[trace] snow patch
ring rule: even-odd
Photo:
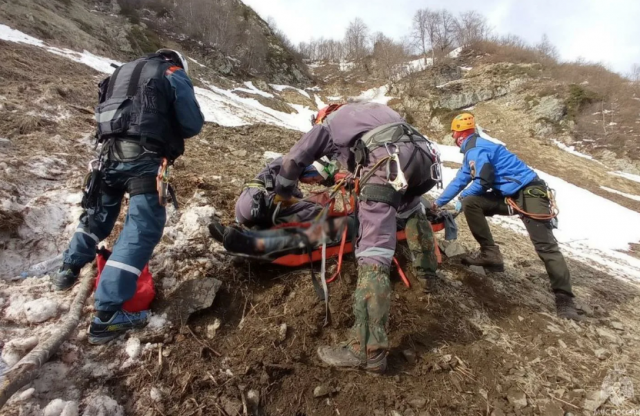
[[[127,342],[125,348],[125,350],[130,359],[134,360],[138,358],[139,357],[142,350],[141,342],[137,337],[132,337],[127,340]]]
[[[339,63],[339,70],[342,71],[347,71],[351,70],[355,67],[355,63],[353,62],[349,62],[343,61]]]
[[[166,327],[168,324],[167,315],[165,314],[160,315],[154,314],[150,317],[148,324],[147,323],[147,328],[152,330],[155,331],[159,331]]]
[[[463,49],[462,47],[459,47],[451,51],[448,55],[451,58],[457,58],[460,54]]]
[[[124,411],[123,407],[110,397],[105,395],[97,395],[87,399],[87,405],[82,415],[85,416],[124,416]]]
[[[286,89],[291,89],[295,90],[302,95],[310,99],[311,98],[308,92],[304,90],[290,86],[286,85],[270,84],[270,86],[276,90],[276,91],[281,92],[285,90]]]
[[[478,133],[481,137],[492,142],[506,146],[507,145],[503,142],[491,136],[479,125],[477,127]]]
[[[387,85],[375,88],[364,91],[357,97],[355,97],[355,100],[368,101],[383,104],[388,104],[386,103],[394,97],[385,96],[389,89]]]
[[[640,175],[636,175],[624,172],[618,171],[614,172],[609,172],[609,174],[616,176],[622,177],[629,180],[640,183]]]
[[[58,312],[58,303],[54,300],[46,298],[41,298],[25,303],[24,306],[24,312],[27,320],[31,323],[39,323],[44,322],[56,316]]]
[[[568,146],[561,142],[557,140],[553,139],[553,143],[558,147],[563,150],[576,156],[591,160],[593,160],[593,158],[589,155],[584,154],[577,151],[576,151],[574,146]]]
[[[636,201],[640,201],[640,196],[629,194],[606,187],[602,186],[600,186],[600,188],[608,192],[620,195],[625,197]]]
[[[328,99],[332,101],[340,101],[344,98],[341,96],[327,96],[327,100]]]
[[[200,63],[194,59],[190,57],[188,57],[186,58],[200,66],[201,67],[207,68],[206,67],[206,66]]]
[[[322,101],[321,97],[317,94],[314,94],[314,96],[317,108],[320,109],[324,108],[328,105],[326,103]]]
[[[5,25],[0,24],[0,39],[11,42],[27,44],[43,48],[49,52],[89,66],[100,72],[111,74],[115,68],[110,64],[123,65],[120,62],[107,58],[95,55],[85,50],[81,53],[69,49],[65,49],[49,46],[43,41],[11,28]]]
[[[255,87],[251,81],[248,81],[243,84],[248,87],[248,89],[238,88],[234,90],[239,90],[251,93],[256,94],[269,98],[273,98],[274,96],[273,94],[265,92]]]

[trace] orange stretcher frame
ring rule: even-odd
[[[311,262],[316,262],[322,260],[322,254],[320,249],[312,251],[311,256],[308,254],[291,254],[285,255],[276,259],[271,262],[272,264],[290,267],[298,267],[307,265]],[[332,258],[338,256],[340,253],[341,245],[337,245],[326,248],[326,258]],[[353,244],[350,242],[345,242],[343,250],[343,254],[347,254],[353,252]],[[397,232],[397,241],[402,241],[406,240],[406,232],[403,230]],[[444,223],[432,224],[433,231],[436,232],[444,229]],[[439,264],[442,262],[442,257],[437,242],[436,242],[435,247],[437,259]]]

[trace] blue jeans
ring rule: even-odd
[[[152,254],[162,235],[166,219],[166,209],[160,205],[157,193],[134,195],[130,198],[129,207],[124,226],[113,248],[113,252],[103,270],[95,296],[95,308],[99,311],[116,311],[121,309],[123,303],[132,298],[135,293],[137,280]],[[110,235],[120,212],[122,200],[126,191],[127,183],[130,179],[157,175],[160,164],[160,160],[142,160],[133,162],[108,162],[104,174],[104,183],[109,187],[109,191],[102,194],[102,205],[97,212],[92,209],[86,211],[81,215],[79,224],[68,248],[64,253],[63,259],[65,263],[81,267],[94,260],[98,243]]]

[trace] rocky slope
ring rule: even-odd
[[[239,0],[232,0],[232,24],[241,27],[253,37],[225,54],[217,46],[187,36],[182,22],[178,20],[176,9],[180,4],[168,3],[165,8],[162,1],[150,2],[148,8],[135,9],[121,6],[128,2],[121,0],[26,0],[22,1],[2,0],[0,4],[0,24],[5,24],[57,46],[87,51],[122,61],[132,59],[145,53],[153,52],[161,47],[171,47],[181,50],[221,75],[229,77],[243,77],[256,76],[278,84],[307,85],[310,80],[305,66],[260,17],[254,11]],[[262,54],[254,66],[247,62],[247,54],[252,53],[250,48],[254,48]],[[216,1],[201,2],[207,13],[216,13]]]
[[[261,82],[245,83],[217,76],[218,71],[196,65],[194,77],[203,109],[212,118],[201,134],[187,143],[187,150],[172,172],[182,208],[170,211],[167,228],[150,264],[158,292],[151,325],[105,346],[88,346],[85,335],[91,302],[87,302],[84,321],[39,374],[0,411],[2,415],[40,416],[157,415],[373,415],[378,416],[477,415],[591,415],[598,412],[633,412],[640,404],[632,386],[640,385],[639,351],[640,265],[626,253],[611,250],[604,264],[575,241],[563,241],[584,321],[577,324],[556,319],[546,274],[527,237],[513,222],[492,221],[492,230],[506,257],[506,273],[495,276],[476,274],[447,259],[441,269],[442,291],[431,296],[404,286],[393,272],[390,372],[382,377],[323,367],[314,355],[317,346],[343,340],[352,321],[351,304],[357,276],[352,257],[347,258],[340,278],[330,286],[333,323],[324,327],[324,304],[315,297],[308,269],[286,269],[230,259],[207,235],[207,222],[216,214],[225,222],[233,221],[233,206],[245,180],[261,168],[270,152],[286,152],[301,134],[315,105],[355,95],[372,86],[363,96],[388,102],[413,117],[418,127],[440,138],[446,129],[445,106],[470,105],[486,130],[542,170],[606,197],[601,199],[584,190],[580,197],[606,204],[605,214],[637,216],[617,204],[634,204],[632,199],[603,191],[595,182],[639,196],[638,184],[610,174],[611,169],[566,151],[532,133],[536,117],[527,119],[527,141],[513,127],[534,110],[547,115],[564,102],[562,95],[537,102],[525,99],[535,79],[535,66],[498,65],[473,67],[464,61],[447,69],[427,70],[386,89],[363,73],[339,72],[320,89],[298,89]],[[48,270],[65,247],[79,213],[79,184],[92,155],[92,108],[95,84],[104,74],[38,46],[0,41],[0,262],[2,266],[0,284],[0,373],[58,328],[75,293],[53,293]],[[633,232],[633,222],[625,224],[612,218],[578,224],[590,241]],[[459,243],[469,251],[476,246],[461,216]],[[399,259],[413,283],[405,246],[399,247]],[[420,95],[400,91],[412,82],[419,82]],[[590,210],[569,200],[573,213]],[[448,168],[460,166],[449,154]],[[347,89],[341,86],[345,76],[350,76]],[[329,262],[329,274],[337,263]]]

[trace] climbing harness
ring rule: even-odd
[[[517,202],[510,197],[506,197],[505,200],[509,210],[509,214],[512,215],[517,212],[519,215],[536,220],[545,221],[552,221],[556,219],[560,212],[557,206],[555,195],[555,191],[545,184],[542,186],[536,185],[527,187],[521,192],[526,196],[534,198],[543,198],[549,200],[549,214],[535,214],[527,212],[519,206]]]

